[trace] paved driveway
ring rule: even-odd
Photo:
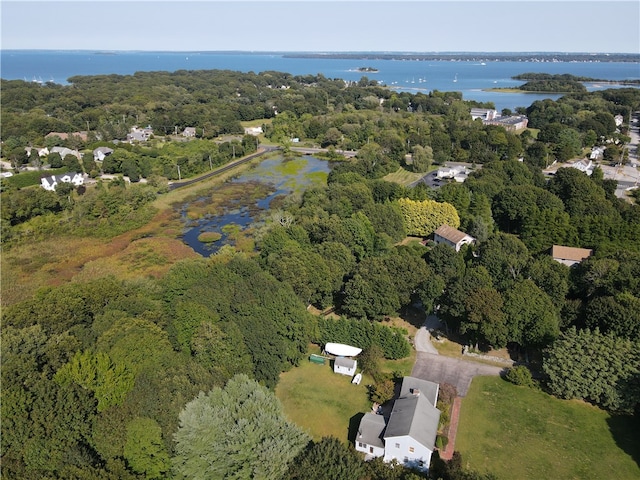
[[[462,397],[466,396],[472,380],[474,376],[482,375],[497,376],[504,370],[504,368],[448,357],[418,351],[415,363],[411,375],[418,378],[438,383],[449,383],[456,387],[458,395]]]

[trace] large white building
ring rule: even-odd
[[[440,412],[436,407],[439,388],[439,384],[412,377],[404,377],[399,397],[395,400],[390,415],[386,415],[374,413],[365,414],[360,423],[355,442],[356,450],[366,454],[368,458],[382,457],[385,462],[396,460],[405,466],[428,471],[432,454],[435,449],[435,442],[439,424]]]
[[[83,185],[84,181],[84,177],[83,174],[74,172],[64,173],[65,174],[47,176],[41,178],[41,185],[45,190],[54,191],[56,190],[56,186],[60,183],[72,183],[75,187]]]

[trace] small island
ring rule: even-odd
[[[198,235],[198,241],[199,241],[203,243],[212,243],[216,242],[222,238],[221,234],[217,232],[203,232]]]
[[[379,71],[379,70],[373,67],[359,67],[357,70],[360,72],[374,73],[378,73]]]
[[[637,85],[639,81],[635,80],[612,81],[595,79],[587,77],[581,77],[565,74],[526,73],[512,77],[513,79],[527,81],[523,85],[513,88],[499,88],[489,89],[489,91],[495,91],[525,93],[585,93],[587,89],[584,83],[604,83],[614,85]]]

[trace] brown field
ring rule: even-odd
[[[109,239],[86,237],[58,236],[4,248],[0,257],[0,278],[1,292],[0,305],[6,306],[28,299],[40,288],[59,285],[72,281],[81,281],[113,275],[126,279],[160,277],[179,259],[200,256],[179,239],[183,226],[178,209],[182,204],[196,198],[209,197],[201,211],[195,207],[192,215],[207,214],[237,195],[256,195],[258,192],[245,192],[233,187],[219,188],[226,180],[249,168],[254,162],[249,162],[221,175],[191,186],[175,190],[159,197],[153,204],[159,212],[145,225]],[[240,232],[238,236],[238,248],[247,251],[253,251],[253,240],[247,237],[247,232]]]

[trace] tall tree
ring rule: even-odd
[[[530,256],[527,248],[522,241],[513,235],[501,233],[497,233],[480,246],[479,253],[479,263],[487,268],[494,280],[494,284],[499,290],[503,290],[507,288],[520,278],[525,268],[530,260]]]
[[[528,279],[516,283],[509,289],[505,293],[504,309],[509,331],[509,340],[525,347],[543,347],[551,343],[559,335],[559,313],[548,295],[538,288],[532,280]]]
[[[577,330],[573,327],[563,333],[544,353],[543,368],[548,377],[548,383],[551,393],[562,398],[576,398],[585,400],[613,411],[632,412],[640,402],[640,345],[629,340],[616,337],[611,334],[602,334],[597,330]]]
[[[174,436],[176,453],[172,460],[175,478],[196,479],[227,478],[268,480],[281,477],[286,471],[290,463],[308,442],[309,438],[301,429],[286,420],[280,403],[273,393],[245,375],[237,375],[230,380],[224,388],[215,388],[206,394],[202,393],[195,399],[188,403],[180,415],[180,426]]]
[[[334,437],[324,437],[318,442],[312,442],[309,447],[300,453],[292,463],[284,479],[289,480],[323,480],[327,479],[338,480],[352,480],[361,478],[365,472],[365,464],[354,450],[349,448],[345,443]]]
[[[124,449],[124,455],[127,462],[133,471],[140,474],[144,474],[147,479],[155,479],[164,478],[166,473],[170,470],[170,466],[169,455],[163,442],[161,428],[153,419],[137,417],[127,425],[127,440]]]

